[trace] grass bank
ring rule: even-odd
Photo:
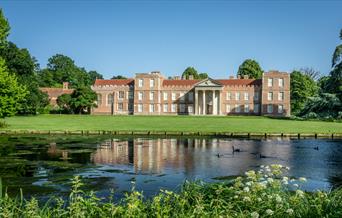
[[[313,193],[308,193],[300,190],[300,182],[305,182],[305,178],[291,179],[283,175],[286,168],[280,165],[262,167],[259,171],[247,171],[245,177],[240,177],[228,182],[211,184],[200,182],[186,182],[180,192],[162,191],[151,199],[144,199],[142,192],[138,192],[133,188],[131,192],[126,194],[125,198],[118,202],[113,201],[111,197],[105,202],[92,192],[83,192],[81,179],[77,177],[72,181],[73,186],[69,199],[66,201],[59,198],[54,198],[42,205],[34,198],[26,200],[20,198],[14,199],[7,196],[0,197],[0,217],[119,217],[242,217],[250,217],[254,218],[265,217],[342,217],[342,189],[329,192],[318,191]]]
[[[84,115],[41,115],[37,116],[18,116],[6,118],[8,126],[1,130],[13,130],[71,131],[95,131],[99,130],[104,131],[164,131],[195,132],[225,132],[248,133],[328,133],[342,133],[342,123],[318,121],[301,121],[252,116],[232,117],[234,116],[220,117],[176,116],[106,116]]]

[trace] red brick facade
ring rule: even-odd
[[[257,115],[286,116],[290,116],[290,78],[289,74],[276,71],[264,73],[262,79],[250,79],[246,78],[230,79],[183,80],[179,79],[167,80],[158,72],[154,72],[142,74],[136,74],[135,79],[115,80],[96,80],[92,88],[97,93],[98,97],[97,103],[98,107],[92,109],[92,114],[127,114],[150,115],[175,115],[179,114],[190,115]]]

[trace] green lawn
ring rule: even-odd
[[[342,123],[317,121],[299,121],[250,116],[242,117],[206,117],[184,116],[107,116],[85,115],[41,115],[37,116],[18,116],[5,119],[9,126],[5,129],[12,130],[68,130],[72,131],[79,130],[131,131],[173,131],[196,132],[220,132],[261,133],[342,133]]]

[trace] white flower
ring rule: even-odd
[[[248,186],[250,186],[254,183],[252,182],[247,182],[246,185]]]
[[[286,170],[290,170],[290,167],[286,167],[285,166]]]
[[[276,201],[277,203],[281,203],[282,202],[282,198],[278,195],[276,197]]]
[[[298,188],[300,186],[297,184],[293,184],[294,187]]]
[[[296,190],[296,194],[301,197],[304,197],[304,192],[300,190]]]
[[[266,212],[267,215],[273,215],[274,212],[270,209],[267,209]]]
[[[259,218],[259,214],[256,212],[252,212],[251,215],[252,218]]]
[[[243,190],[245,191],[243,192],[249,192],[250,191],[249,187],[245,187]]]
[[[257,198],[257,201],[260,202],[263,200],[261,198]]]
[[[308,181],[307,180],[306,178],[302,177],[301,178],[300,176],[299,181],[304,182]]]
[[[250,201],[251,201],[250,197],[246,196],[243,198],[243,201],[247,201],[245,202]]]
[[[285,176],[281,179],[288,181],[289,179],[289,178]]]
[[[272,183],[274,181],[273,178],[269,178],[266,180],[270,183]]]
[[[239,197],[236,195],[235,194],[234,199],[237,199]]]
[[[264,168],[266,166],[262,165],[261,164],[260,168]]]
[[[293,209],[289,208],[290,209],[287,209],[286,213],[290,214],[291,216],[294,212]]]

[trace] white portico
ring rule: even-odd
[[[209,78],[200,82],[194,86],[195,96],[195,114],[198,115],[220,115],[221,113],[221,97],[222,85],[219,83]]]

